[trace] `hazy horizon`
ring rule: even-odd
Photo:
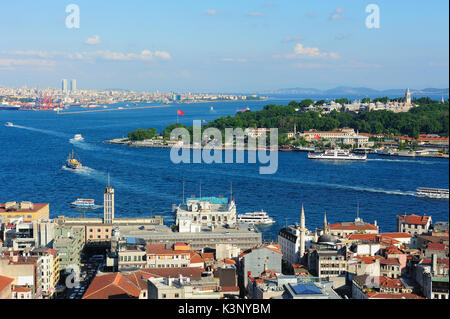
[[[68,28],[66,21],[71,12],[66,13],[66,7],[70,4],[52,0],[43,5],[32,1],[10,2],[0,10],[0,35],[5,45],[0,49],[0,84],[6,86],[51,87],[60,88],[62,78],[77,79],[78,89],[100,89],[114,88],[139,91],[220,92],[258,92],[288,88],[314,88],[325,90],[341,86],[370,88],[378,90],[408,88],[449,88],[449,66],[448,1],[439,0],[428,3],[416,0],[405,3],[381,0],[376,3],[380,10],[380,28],[370,28],[366,26],[368,2],[344,0],[338,2],[326,0],[317,3],[292,1],[260,1],[250,0],[243,3],[230,3],[222,1],[132,2],[95,3],[83,0],[72,2],[79,7],[79,28]]]

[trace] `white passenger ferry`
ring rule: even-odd
[[[323,153],[308,153],[308,159],[330,160],[366,160],[367,158],[367,154],[359,155],[354,154],[347,150],[338,148],[331,150],[327,150]]]
[[[78,198],[77,200],[71,203],[72,208],[73,207],[80,208],[93,208],[95,207],[95,203],[94,199],[86,199]]]
[[[424,197],[440,199],[449,199],[449,189],[430,188],[420,187],[416,189],[417,193],[417,197]]]
[[[267,225],[272,224],[275,222],[272,218],[268,216],[266,212],[262,211],[258,212],[248,212],[243,214],[239,214],[237,217],[237,222],[240,223],[244,223],[258,225]]]

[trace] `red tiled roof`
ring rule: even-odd
[[[202,253],[201,256],[203,259],[208,260],[214,260],[214,253]]]
[[[12,290],[12,292],[23,293],[27,293],[31,292],[31,288],[22,286],[15,286]]]
[[[381,258],[380,260],[380,264],[391,265],[400,265],[400,263],[398,259],[396,258]]]
[[[166,278],[170,277],[172,278],[179,277],[180,274],[184,277],[197,278],[201,278],[201,275],[204,269],[199,267],[178,267],[174,268],[144,268],[139,270],[149,278],[159,278],[161,277]]]
[[[0,291],[4,290],[3,289],[14,281],[14,279],[12,278],[0,275]]]
[[[171,248],[166,248],[166,244],[147,244],[146,247],[146,252],[147,254],[164,255],[174,255],[185,254],[189,254],[189,251],[177,250],[175,250]]]
[[[381,233],[380,236],[394,238],[411,238],[412,236],[411,234],[402,232],[395,232],[391,233]]]
[[[378,227],[369,223],[365,223],[362,225],[357,225],[353,222],[347,222],[345,223],[339,223],[329,224],[329,229],[332,230],[356,230],[354,231],[363,230],[378,230]]]
[[[430,217],[425,215],[423,216],[416,215],[412,214],[414,215],[400,215],[399,217],[400,221],[407,224],[426,225]]]
[[[82,299],[108,299],[115,296],[122,296],[125,298],[138,298],[140,294],[140,288],[131,280],[119,273],[113,273],[97,276],[96,276],[89,286],[87,290]]]
[[[388,293],[370,292],[366,293],[366,294],[369,298],[370,299],[424,299],[423,297],[410,293],[391,293],[393,294]]]
[[[235,265],[237,263],[233,260],[228,258],[226,258],[223,260],[225,264],[231,264]]]
[[[441,243],[429,243],[427,247],[427,249],[432,250],[439,250],[443,251],[448,250],[448,248],[445,244]]]
[[[222,292],[239,292],[239,287],[237,286],[222,286],[221,289]]]
[[[191,251],[190,254],[190,262],[191,264],[200,263],[204,263],[204,259],[200,256],[200,254],[194,251]]]

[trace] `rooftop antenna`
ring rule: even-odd
[[[108,169],[108,181],[107,185],[109,188],[110,184],[110,173]]]

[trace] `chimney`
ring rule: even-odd
[[[437,275],[438,273],[437,260],[437,256],[436,254],[432,254],[432,271],[433,275]]]

